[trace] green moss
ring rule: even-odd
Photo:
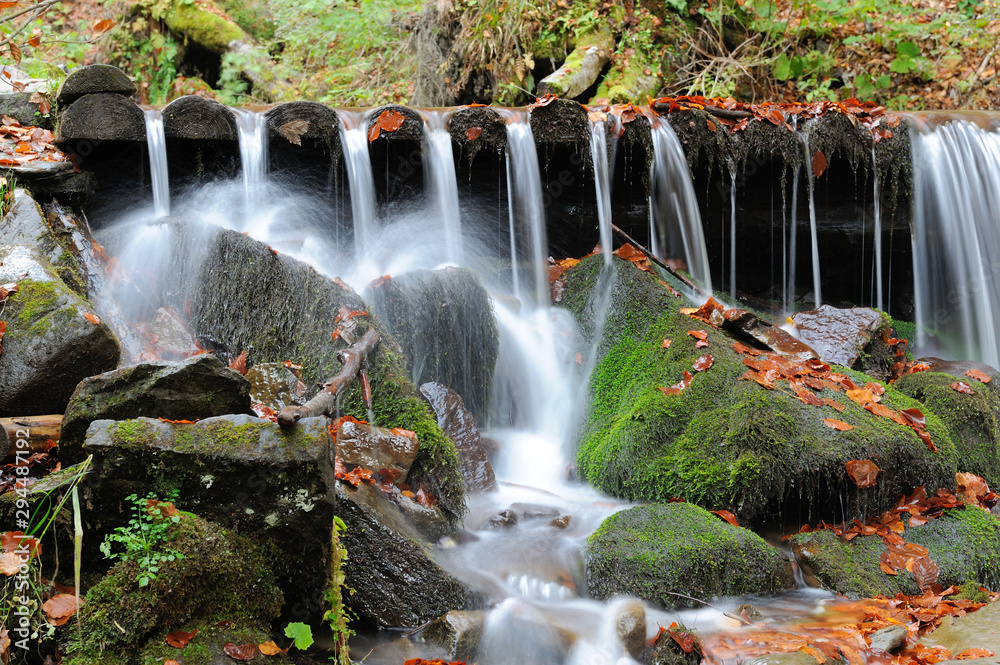
[[[26,330],[29,335],[39,335],[44,333],[52,326],[51,315],[59,310],[61,294],[55,281],[39,281],[27,279],[18,282],[18,291],[10,297],[8,303],[13,306],[21,305],[13,314],[16,318],[14,327]]]
[[[115,441],[122,444],[147,447],[155,442],[158,433],[151,422],[140,419],[133,419],[135,420],[121,421],[114,424],[111,434]]]
[[[99,662],[105,653],[121,657],[138,652],[155,635],[172,631],[192,622],[210,624],[221,618],[231,621],[243,629],[251,628],[266,633],[269,622],[278,616],[283,602],[266,557],[248,540],[189,514],[173,528],[168,546],[184,554],[183,559],[163,564],[157,578],[145,587],[138,587],[136,562],[124,561],[116,565],[107,576],[86,593],[80,633],[72,637],[67,649],[78,662]]]
[[[239,26],[216,14],[200,8],[196,2],[186,2],[182,0],[175,0],[165,18],[167,25],[175,32],[182,35],[210,51],[223,54],[231,41],[249,41],[248,37]]]
[[[978,603],[986,603],[990,602],[990,595],[981,587],[979,583],[973,580],[968,580],[960,586],[957,598]]]
[[[989,588],[995,588],[1000,582],[1000,521],[986,511],[976,508],[947,510],[941,518],[931,520],[922,526],[906,528],[903,536],[906,540],[926,547],[930,557],[940,568],[938,583],[947,586],[973,580]],[[836,537],[831,530],[793,536],[791,541],[798,558],[806,563],[823,586],[852,597],[892,596],[897,593],[916,594],[921,592],[911,573],[901,570],[893,577],[880,570],[880,554],[885,551],[885,545],[879,536],[859,536],[848,542]]]
[[[732,596],[776,592],[791,585],[791,576],[777,550],[751,531],[730,525],[703,509],[688,503],[677,503],[636,507],[619,512],[606,519],[588,540],[587,557],[588,586],[595,597],[603,599],[619,594],[630,594],[665,608],[688,605],[688,601],[670,594],[679,593],[704,599],[720,595]]]
[[[954,391],[950,386],[957,378],[947,374],[934,372],[920,372],[902,377],[894,385],[897,390],[921,402],[942,420],[955,446],[958,471],[973,473],[983,477],[990,486],[1000,486],[1000,390],[993,387],[993,383],[983,384],[967,378],[960,379],[970,384],[975,392],[973,396]]]
[[[784,501],[793,495],[804,517],[830,518],[828,501],[845,493],[851,509],[869,513],[889,507],[897,495],[923,483],[930,491],[940,486],[953,486],[957,455],[948,430],[932,411],[889,386],[881,401],[892,409],[921,408],[927,417],[927,427],[940,452],[930,453],[913,430],[867,412],[840,392],[826,389],[816,394],[845,405],[844,413],[807,405],[788,392],[766,389],[741,377],[746,369],[728,334],[678,312],[684,302],[670,295],[654,277],[616,259],[614,283],[609,286],[611,307],[598,344],[598,361],[590,380],[591,410],[582,432],[576,463],[581,476],[602,491],[631,500],[657,501],[676,496],[710,507],[733,509],[746,519],[757,519],[779,512]],[[593,257],[568,272],[565,304],[573,311],[585,335],[594,336],[592,294],[601,290],[601,257]],[[857,493],[846,474],[844,463],[856,459],[874,459],[886,472],[875,489]],[[677,384],[699,356],[711,353],[715,363],[707,372],[695,372],[690,386],[677,395],[664,395],[658,388]],[[688,331],[706,329],[710,347],[697,350]],[[831,416],[855,426],[850,432],[835,432],[822,423]],[[872,379],[858,373],[850,373],[860,384]],[[664,338],[673,341],[669,348],[661,348]]]

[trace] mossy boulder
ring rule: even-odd
[[[704,509],[688,503],[642,505],[622,511],[607,518],[588,540],[586,555],[587,584],[591,595],[601,600],[622,594],[632,595],[663,608],[688,606],[691,601],[671,594],[677,593],[705,600],[715,597],[755,594],[771,594],[794,586],[789,566],[776,549],[748,529],[732,526]]]
[[[383,282],[368,292],[368,298],[378,315],[402,347],[409,366],[411,379],[417,386],[431,381],[443,384],[460,394],[466,406],[481,421],[485,420],[492,377],[499,351],[499,332],[490,296],[472,270],[450,268],[436,271],[422,270],[410,272]]]
[[[84,378],[114,368],[119,361],[121,349],[111,329],[97,317],[89,303],[71,291],[57,275],[48,260],[35,248],[17,245],[0,245],[0,284],[17,283],[19,289],[8,296],[6,303],[0,310],[0,323],[7,324],[0,355],[0,416],[20,416],[62,413],[76,385]]]
[[[332,496],[331,442],[324,418],[303,419],[293,430],[282,430],[274,423],[246,415],[213,417],[191,424],[174,424],[148,418],[120,421],[102,420],[91,423],[83,452],[94,456],[96,482],[89,483],[83,494],[89,508],[83,514],[86,533],[104,534],[127,522],[129,506],[122,503],[127,495],[179,491],[178,508],[193,510],[215,523],[254,539],[272,558],[276,579],[289,599],[307,598],[330,579],[331,536],[335,515]],[[98,559],[93,537],[84,544],[85,560]]]
[[[957,457],[948,429],[928,407],[888,386],[881,402],[892,409],[921,408],[939,452],[930,452],[913,430],[867,412],[840,392],[827,388],[817,394],[845,405],[844,412],[807,405],[788,392],[767,389],[741,378],[746,369],[728,334],[678,312],[686,303],[670,294],[656,277],[615,258],[609,294],[601,293],[611,304],[597,344],[597,362],[590,381],[591,408],[581,434],[577,463],[580,476],[602,491],[630,500],[661,501],[678,496],[707,507],[732,509],[744,520],[758,521],[778,515],[791,505],[802,519],[831,519],[836,497],[846,498],[848,515],[872,514],[890,507],[899,495],[923,484],[930,493],[939,487],[953,488]],[[587,259],[567,273],[564,303],[576,316],[584,336],[595,337],[601,318],[595,306],[603,259],[599,256]],[[846,473],[846,461],[871,458],[884,470],[875,489],[858,490]],[[666,395],[658,389],[679,383],[685,370],[695,373],[690,385],[678,394]],[[714,356],[714,365],[705,372],[693,372],[693,362],[705,353]],[[822,423],[828,417],[851,423],[853,430],[839,433]],[[689,331],[705,329],[709,346],[698,350]],[[862,385],[870,378],[841,368]]]
[[[955,447],[958,471],[970,472],[983,477],[991,487],[1000,487],[1000,388],[995,387],[996,381],[984,384],[964,376],[957,377],[939,372],[922,372],[903,376],[893,385],[897,390],[921,402],[933,411],[947,427]],[[950,387],[955,381],[962,381],[970,385],[975,394],[971,395],[958,392]]]
[[[972,580],[990,589],[1000,587],[1000,519],[980,508],[968,507],[964,509],[946,509],[943,516],[916,527],[907,527],[902,535],[907,542],[915,543],[928,549],[930,557],[941,569],[937,582],[945,586],[956,585]],[[898,593],[919,594],[921,590],[910,572],[901,569],[895,576],[885,574],[880,568],[880,555],[886,548],[880,536],[859,536],[847,541],[837,537],[831,530],[794,535],[790,540],[798,559],[807,573],[811,573],[822,586],[852,598],[871,597],[878,595],[892,596]]]
[[[213,53],[221,54],[227,51],[231,42],[250,42],[249,36],[235,22],[224,16],[218,8],[205,0],[173,0],[164,19],[170,30]]]
[[[14,192],[14,201],[10,209],[0,222],[0,243],[34,246],[42,252],[52,265],[57,274],[74,293],[86,299],[88,282],[86,272],[73,253],[64,248],[62,241],[50,225],[38,204],[24,188],[17,188]]]
[[[69,663],[126,662],[145,663],[153,660],[137,655],[166,644],[162,635],[183,628],[200,630],[182,654],[185,663],[209,663],[210,659],[188,659],[213,642],[221,654],[221,644],[234,638],[270,639],[270,622],[279,616],[284,600],[270,567],[272,561],[258,545],[245,538],[189,513],[181,513],[180,521],[169,527],[161,547],[179,552],[184,558],[162,563],[156,577],[145,586],[139,586],[140,568],[134,560],[121,561],[101,580],[86,592],[79,635],[70,630]],[[235,628],[220,630],[219,621],[231,621]]]
[[[143,417],[193,421],[222,415],[250,413],[250,382],[236,371],[230,369],[213,355],[203,354],[178,362],[146,362],[110,371],[81,381],[71,396],[63,419],[60,441],[60,453],[62,461],[74,463],[85,458],[82,448],[90,424],[96,420],[126,420]]]
[[[198,253],[182,256],[177,265],[178,273],[197,275],[198,293],[192,299],[191,327],[198,335],[214,339],[233,355],[246,351],[249,364],[290,361],[303,365],[301,380],[310,387],[323,383],[341,369],[336,353],[349,346],[344,335],[332,338],[341,311],[369,312],[369,306],[344,282],[327,278],[310,267],[290,257],[276,254],[266,245],[234,231],[220,231],[212,237],[197,241],[208,247],[207,256],[197,267],[184,262]],[[376,317],[356,314],[348,323],[356,326],[352,339],[359,339],[372,326],[378,330],[382,341],[367,362],[376,426],[413,430],[422,445],[410,476],[410,486],[421,486],[437,497],[441,508],[455,522],[465,511],[465,488],[454,444],[443,435],[435,416],[408,377],[406,360],[397,342]],[[354,382],[340,394],[341,415],[352,415],[363,420],[371,419],[358,382]],[[181,290],[171,295],[181,308],[187,295]]]

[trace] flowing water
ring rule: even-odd
[[[596,113],[591,121],[591,127],[590,150],[594,174],[599,226],[599,235],[605,266],[610,266],[612,261],[613,242],[611,200],[611,169],[609,165],[608,119],[601,113]]]
[[[812,154],[809,147],[809,136],[807,132],[802,134],[805,153],[805,165],[807,177],[809,217],[813,284],[814,305],[817,309],[822,305],[821,280],[818,233],[815,204],[815,177],[812,164]]]
[[[356,260],[360,262],[367,260],[371,254],[374,235],[377,231],[376,222],[375,186],[367,135],[367,114],[340,111],[339,115],[341,122],[341,142],[344,162],[349,181],[354,240],[354,252]]]
[[[873,143],[872,152],[873,193],[874,217],[874,258],[875,264],[874,268],[876,287],[876,309],[884,310],[883,293],[882,250],[881,205],[879,186],[879,176],[877,167],[875,147]]]
[[[170,196],[165,134],[162,113],[159,109],[148,109],[144,111],[145,117],[146,135],[152,185],[154,208],[154,216],[158,218],[164,217],[170,214]]]
[[[510,257],[513,273],[514,295],[523,301],[537,305],[549,302],[549,289],[547,263],[547,237],[538,156],[527,113],[510,111],[506,113],[508,146],[507,155],[510,238]]]
[[[460,208],[451,135],[446,127],[451,111],[428,111],[423,114],[427,124],[425,135],[424,167],[431,185],[429,194],[437,208],[437,213],[441,221],[446,261],[457,264],[463,256],[463,235],[460,217]]]
[[[243,187],[248,208],[261,200],[268,169],[268,132],[266,114],[244,109],[234,108],[238,133]]]

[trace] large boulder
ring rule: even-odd
[[[792,317],[798,336],[815,350],[823,361],[863,371],[881,380],[889,378],[895,358],[893,350],[886,342],[890,332],[890,318],[873,309],[864,307],[838,308],[828,305],[822,305],[815,310],[796,313]]]
[[[937,583],[946,587],[972,581],[992,589],[1000,585],[1000,520],[984,510],[973,507],[962,509],[949,509],[939,518],[930,520],[923,525],[906,528],[902,535],[907,543],[914,543],[928,549],[927,555],[939,568]],[[798,560],[805,571],[813,576],[823,587],[853,598],[884,596],[891,597],[898,593],[913,595],[920,594],[921,590],[912,573],[905,569],[898,570],[896,575],[885,574],[880,567],[880,557],[887,547],[880,536],[858,536],[848,541],[837,537],[831,530],[794,535],[790,540]]]
[[[356,465],[374,471],[386,470],[402,479],[406,478],[419,451],[419,441],[412,433],[395,431],[366,424],[347,421],[342,423],[337,429],[335,441],[336,454],[344,464]]]
[[[642,505],[622,511],[607,518],[588,540],[586,554],[587,583],[591,596],[603,600],[618,595],[631,595],[663,608],[690,606],[692,601],[672,594],[679,594],[705,600],[718,596],[732,596],[775,593],[794,586],[789,566],[778,551],[750,530],[733,526],[705,510],[689,503]]]
[[[250,414],[249,381],[237,372],[228,368],[215,355],[203,354],[178,362],[146,362],[87,378],[80,383],[70,398],[63,421],[60,442],[60,453],[64,462],[73,463],[86,457],[82,449],[89,425],[96,420],[126,420],[143,417],[193,421],[230,414]]]
[[[499,351],[499,333],[491,299],[476,274],[467,269],[447,268],[435,271],[422,270],[379,281],[369,289],[368,296],[376,312],[402,346],[409,364],[411,379],[418,385],[428,382],[437,382],[446,385],[461,395],[466,407],[481,420],[485,419],[493,373]]]
[[[926,415],[926,428],[939,451],[931,452],[914,429],[869,412],[826,383],[813,395],[843,405],[843,413],[828,405],[818,407],[802,402],[784,381],[773,391],[744,378],[747,357],[735,350],[733,337],[678,310],[686,303],[671,294],[656,277],[615,258],[610,294],[601,293],[611,304],[602,328],[593,303],[604,260],[598,255],[567,271],[564,304],[574,312],[584,334],[593,337],[597,329],[603,330],[590,383],[591,408],[582,432],[577,461],[579,475],[600,490],[630,500],[662,501],[677,496],[708,507],[734,510],[743,520],[758,520],[778,513],[791,500],[804,520],[835,519],[831,511],[845,497],[850,517],[879,513],[891,506],[898,495],[924,484],[930,494],[939,487],[953,488],[958,456],[947,427],[931,409],[889,386],[881,397],[881,404],[895,410],[918,408]],[[885,472],[879,476],[877,489],[859,491],[846,472],[846,461],[874,459]],[[675,395],[660,391],[681,381],[684,371],[693,373],[691,384]],[[823,422],[830,417],[854,426],[850,431],[836,431]],[[712,367],[696,372],[693,365],[702,355],[712,355]],[[836,368],[863,387],[871,378],[849,370]],[[704,330],[708,347],[698,348],[690,331]]]
[[[87,279],[86,272],[72,253],[66,249],[48,221],[37,203],[25,189],[17,188],[14,192],[14,201],[9,211],[0,221],[0,244],[26,245],[38,248],[50,262],[58,275],[78,296],[87,297]]]
[[[458,454],[467,489],[471,493],[496,491],[497,485],[494,472],[487,453],[482,443],[480,433],[473,416],[465,407],[461,396],[453,390],[439,383],[428,382],[420,386],[421,393],[428,401],[437,416],[438,423],[447,437],[454,443]]]
[[[69,289],[37,249],[16,245],[0,245],[0,284],[17,283],[19,289],[10,295],[0,311],[0,322],[6,326],[0,357],[0,416],[37,415],[62,412],[77,384],[84,378],[114,368],[119,361],[121,349],[111,329],[99,319],[89,304]]]

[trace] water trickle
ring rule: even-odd
[[[429,195],[436,206],[443,228],[445,254],[446,262],[457,263],[463,258],[463,241],[457,183],[451,137],[447,129],[447,123],[452,111],[427,111],[424,115],[427,125],[425,132],[424,168],[430,186]]]
[[[797,166],[793,176],[791,210],[791,223],[789,231],[788,279],[786,294],[785,312],[794,312],[796,300],[796,275],[797,253],[797,223],[799,178],[800,170]]]
[[[159,109],[146,109],[145,114],[145,121],[147,145],[148,150],[153,194],[154,214],[157,219],[170,215],[170,193],[164,127],[162,113]]]
[[[805,132],[802,136],[805,149],[805,162],[807,174],[808,198],[810,229],[811,250],[813,281],[814,307],[818,308],[822,304],[821,281],[817,223],[815,205],[815,178],[812,167],[812,154],[809,147],[809,135]]]
[[[511,256],[512,268],[515,272],[515,296],[523,300],[527,298],[534,306],[540,306],[549,302],[549,289],[547,263],[547,239],[540,173],[535,143],[527,114],[510,112],[507,118],[507,150],[508,188],[510,200]],[[522,246],[522,239],[526,239],[527,249]],[[525,277],[530,287],[525,287]]]
[[[876,307],[880,310],[884,310],[883,295],[882,249],[881,211],[879,185],[879,177],[876,160],[876,153],[873,143],[872,152],[872,165],[874,196],[874,243],[875,265],[876,299]]]
[[[597,208],[599,224],[599,234],[605,265],[610,266],[613,259],[612,255],[613,243],[610,182],[611,174],[609,163],[609,149],[607,132],[608,128],[608,120],[601,114],[597,114],[591,121],[590,151],[592,159],[597,200]]]
[[[349,183],[354,235],[355,259],[360,262],[368,258],[372,250],[373,236],[376,230],[375,194],[374,179],[367,135],[367,114],[340,111],[339,115],[341,122],[341,142]]]
[[[737,252],[736,229],[736,193],[737,185],[735,164],[729,163],[730,181],[731,210],[730,231],[730,267],[729,284],[730,298],[735,301],[736,297],[736,256]]]
[[[710,293],[712,289],[710,267],[700,212],[687,161],[680,142],[668,122],[658,117],[651,118],[652,137],[654,156],[650,175],[651,184],[650,207],[654,252],[662,259],[683,259],[692,278],[703,290]]]
[[[995,212],[1000,209],[1000,134],[980,127],[969,121],[957,119],[936,127],[917,117],[915,131],[911,132],[914,172],[912,232],[914,282],[918,347],[922,353],[941,353],[957,358],[973,358],[994,366],[1000,365],[1000,334],[1000,272],[994,251],[1000,246],[1000,230]]]
[[[265,114],[243,109],[234,108],[234,112],[237,124],[245,202],[249,211],[259,201],[267,175],[268,159],[268,135],[267,120]]]

